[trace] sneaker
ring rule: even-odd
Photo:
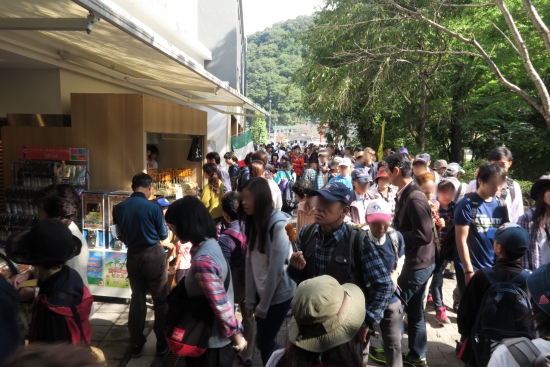
[[[380,364],[386,364],[385,350],[382,348],[376,348],[372,346],[369,349],[369,360],[372,360]]]
[[[435,309],[435,306],[432,295],[430,294],[428,294],[427,301],[427,306],[432,309]]]
[[[417,360],[409,360],[407,356],[404,355],[403,360],[403,365],[415,367],[428,367],[427,363],[426,362],[426,358],[424,358]]]
[[[436,320],[440,325],[449,324],[451,323],[450,319],[447,317],[446,312],[446,307],[441,307],[436,310]]]
[[[156,354],[157,356],[161,356],[165,355],[168,351],[168,344],[164,341],[158,341],[156,345]]]
[[[142,351],[144,344],[137,344],[132,347],[132,358],[138,358],[142,356]]]

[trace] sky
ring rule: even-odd
[[[301,15],[310,15],[323,4],[323,0],[243,0],[244,29],[246,36],[265,29],[271,26],[275,23],[286,20],[295,18]]]

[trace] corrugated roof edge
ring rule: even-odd
[[[256,110],[269,117],[269,112],[260,107],[231,87],[207,71],[197,62],[182,51],[171,45],[163,38],[151,30],[147,29],[143,26],[139,26],[129,19],[129,14],[120,14],[100,0],[71,0],[89,11],[92,11],[98,15],[104,20],[116,27],[129,34],[161,53],[184,66],[195,73],[213,83],[217,86],[232,94],[246,104],[248,109]]]

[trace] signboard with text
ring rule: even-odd
[[[126,266],[127,258],[127,254],[123,252],[105,252],[104,262],[105,264],[105,284],[107,287],[124,288],[129,288],[128,272]]]
[[[88,283],[92,285],[97,285],[102,286],[104,285],[103,276],[103,265],[102,267],[103,259],[103,252],[90,252],[89,257],[88,263],[87,270]]]
[[[28,160],[48,160],[71,161],[87,161],[87,148],[72,148],[50,147],[23,146],[19,146],[18,153],[19,159]]]

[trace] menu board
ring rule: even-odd
[[[92,285],[104,286],[103,273],[103,252],[90,252],[89,257],[87,269],[87,273],[88,283]]]
[[[104,259],[105,263],[104,267],[105,279],[105,287],[124,288],[129,288],[128,274],[126,265],[127,261],[127,253],[121,252],[112,252],[106,251]]]

